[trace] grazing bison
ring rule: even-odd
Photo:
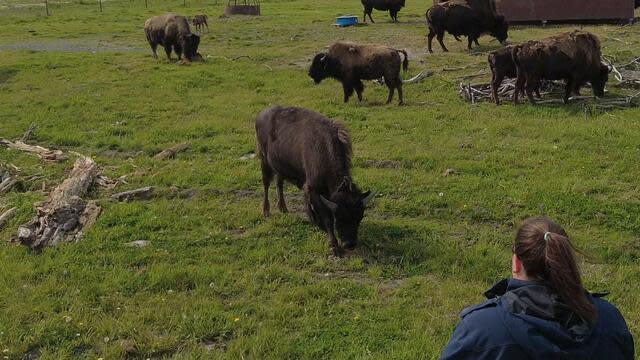
[[[371,16],[372,10],[374,9],[382,11],[388,11],[392,21],[397,22],[397,15],[400,10],[405,6],[405,0],[361,0],[362,4],[364,8],[364,17],[363,22],[367,23],[366,22],[367,14],[371,22],[374,23],[374,22]]]
[[[468,49],[471,49],[473,41],[478,44],[477,38],[484,33],[488,33],[504,44],[508,36],[508,26],[503,16],[496,15],[487,1],[456,0],[452,0],[433,5],[426,13],[427,23],[429,31],[428,36],[428,51],[432,53],[432,41],[435,36],[444,52],[448,51],[443,42],[445,31],[450,33],[458,40],[461,35],[467,36],[468,40]]]
[[[512,52],[514,48],[513,46],[509,46],[493,51],[488,56],[488,61],[492,76],[491,85],[492,93],[492,97],[496,104],[500,103],[498,92],[498,89],[505,77],[508,78],[517,78],[517,71],[516,66],[513,60]],[[539,98],[541,97],[538,88],[535,89],[536,94]]]
[[[200,15],[194,15],[193,20],[192,18],[192,23],[197,31],[199,32],[204,29],[205,26],[207,30],[208,33],[209,31],[207,22],[208,16],[203,14],[198,14]]]
[[[566,104],[571,94],[579,94],[580,87],[589,81],[594,95],[599,97],[604,95],[604,88],[608,78],[608,74],[611,70],[609,66],[603,64],[599,39],[594,35],[585,31],[576,30],[572,32],[560,34],[537,41],[531,41],[513,48],[513,57],[517,70],[516,88],[521,90],[514,92],[514,103],[518,103],[518,93],[525,89],[531,103],[535,102],[531,92],[539,86],[541,79],[566,81],[564,100]]]
[[[146,19],[144,26],[145,34],[153,53],[154,58],[157,58],[156,48],[159,45],[163,46],[169,60],[171,60],[171,51],[174,50],[179,59],[183,59],[191,61],[195,60],[199,60],[203,59],[197,51],[200,40],[199,36],[191,33],[187,19],[183,16],[172,14],[166,14]]]
[[[287,108],[276,106],[264,110],[256,116],[256,126],[257,147],[261,162],[262,177],[264,189],[263,213],[266,218],[270,215],[268,191],[272,180],[275,175],[278,195],[278,207],[283,212],[287,212],[283,189],[283,185],[285,180],[303,190],[306,211],[311,221],[326,232],[331,249],[336,256],[342,253],[337,241],[339,237],[345,249],[352,249],[357,245],[359,225],[364,215],[365,206],[375,195],[370,192],[361,193],[351,179],[351,159],[352,151],[349,133],[343,125],[314,112],[301,108]]]
[[[400,77],[401,64],[405,72],[408,67],[408,57],[405,50],[398,50],[384,46],[374,45],[362,45],[346,42],[337,42],[330,46],[327,52],[320,53],[315,56],[309,70],[309,76],[318,84],[324,79],[330,77],[336,79],[342,83],[344,92],[344,103],[348,102],[355,88],[359,101],[362,101],[362,94],[364,86],[361,80],[371,80],[383,78],[389,90],[387,103],[391,102],[395,89],[398,89],[399,105],[403,104],[402,81]],[[404,60],[402,61],[399,53],[404,54]]]

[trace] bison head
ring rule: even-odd
[[[495,23],[494,27],[490,33],[494,37],[501,43],[504,45],[508,37],[508,25],[504,17],[500,15],[495,17]]]
[[[328,200],[321,195],[320,198],[322,202],[332,213],[334,220],[334,231],[344,247],[350,250],[356,247],[358,240],[358,228],[364,216],[364,211],[365,207],[373,198],[375,194],[369,191],[362,194],[347,176],[341,184]]]
[[[605,64],[601,64],[599,70],[591,80],[592,91],[595,96],[600,97],[604,96],[604,91],[605,85],[608,80],[609,73],[612,69],[611,67]]]
[[[183,53],[187,58],[189,60],[197,60],[199,55],[197,51],[199,46],[200,38],[198,35],[192,34],[186,34],[188,35],[183,35],[182,39],[183,47]]]
[[[330,76],[328,68],[329,64],[329,59],[328,54],[324,53],[318,53],[314,58],[308,73],[311,78],[313,79],[316,84],[318,84],[324,79]]]

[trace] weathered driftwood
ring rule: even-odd
[[[0,194],[3,194],[10,191],[13,186],[17,184],[17,179],[13,178],[10,176],[5,178],[1,183],[0,181]]]
[[[22,142],[25,142],[29,140],[33,134],[37,126],[33,123],[32,123],[27,130],[23,135],[21,139]]]
[[[185,150],[189,148],[189,144],[185,143],[181,143],[183,144],[178,144],[166,149],[154,156],[154,159],[159,160],[164,160],[170,158],[174,158],[177,153]]]
[[[417,83],[430,76],[434,74],[434,72],[432,71],[422,71],[415,76],[409,79],[405,80],[402,80],[403,84],[410,84]],[[380,79],[373,80],[374,83],[378,85],[384,85],[385,83],[384,78],[380,78]]]
[[[61,150],[51,150],[40,146],[27,144],[22,141],[18,140],[14,142],[6,139],[0,139],[0,144],[7,146],[9,148],[36,154],[42,159],[48,161],[61,161],[67,159]]]
[[[133,190],[117,193],[112,195],[110,199],[117,201],[121,201],[144,200],[148,200],[151,196],[153,191],[153,187],[145,187]]]
[[[574,96],[569,98],[569,102],[582,104],[585,106],[592,104],[596,109],[606,110],[616,108],[625,108],[638,106],[638,100],[640,93],[627,96],[607,97],[598,99],[592,96]],[[459,95],[473,104],[485,101],[492,101],[491,88],[490,83],[468,84],[461,82],[459,85]],[[542,96],[554,94],[559,97],[541,100],[536,100],[536,104],[546,104],[563,103],[561,96],[564,92],[564,83],[557,81],[543,81],[540,90]],[[512,100],[513,92],[515,88],[515,79],[507,79],[502,83],[498,89],[498,96],[501,101],[508,102]],[[526,101],[526,97],[522,100]]]
[[[3,213],[4,214],[0,215],[0,230],[4,227],[7,222],[15,215],[16,210],[15,206],[14,208],[11,208]]]
[[[36,250],[66,242],[76,242],[80,240],[85,229],[91,226],[100,213],[100,207],[93,201],[88,202],[82,199],[93,184],[98,174],[98,166],[90,157],[81,157],[76,160],[74,167],[67,179],[66,179],[52,191],[44,202],[36,206],[37,214],[31,221],[18,228],[18,240],[24,245]]]

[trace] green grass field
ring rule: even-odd
[[[374,12],[376,24],[340,29],[331,25],[335,16],[347,13],[361,14],[360,1],[264,0],[261,17],[218,18],[224,3],[150,1],[148,10],[141,1],[107,0],[101,14],[96,2],[52,3],[49,18],[39,6],[21,6],[18,0],[0,1],[0,138],[17,139],[33,122],[38,126],[31,143],[91,155],[108,177],[128,176],[116,192],[152,184],[157,196],[148,201],[117,203],[109,200],[112,191],[96,190],[88,196],[98,200],[104,211],[81,243],[52,247],[38,254],[7,240],[36,213],[33,204],[47,197],[40,188],[52,189],[68,175],[75,157],[61,164],[44,163],[33,155],[0,148],[0,166],[22,178],[41,177],[0,197],[0,213],[15,205],[18,214],[0,232],[0,356],[10,359],[225,358],[437,358],[464,307],[482,300],[481,292],[496,280],[510,275],[510,248],[516,225],[526,217],[545,213],[564,225],[578,246],[592,257],[580,261],[586,285],[591,291],[610,291],[608,299],[621,309],[636,339],[640,338],[640,109],[591,111],[580,105],[469,105],[458,96],[458,77],[486,70],[486,55],[471,53],[447,35],[450,53],[425,54],[424,2],[411,1],[399,14],[400,24],[390,24],[386,13]],[[258,159],[239,159],[255,149],[254,117],[262,109],[273,104],[304,106],[346,123],[353,137],[355,183],[378,193],[361,226],[359,248],[345,258],[330,257],[325,237],[303,216],[300,191],[290,185],[286,190],[292,212],[262,219],[260,173]],[[312,55],[339,39],[385,44],[410,51],[410,67],[405,77],[430,69],[435,75],[404,88],[406,106],[384,105],[386,88],[367,83],[363,103],[342,104],[342,87],[331,79],[315,87],[306,73]],[[210,14],[210,33],[203,34],[200,51],[207,61],[186,66],[153,59],[141,29],[145,18],[168,11]],[[584,27],[602,37],[603,53],[625,63],[640,52],[640,27],[604,25]],[[538,38],[577,26],[514,27],[509,34],[512,42]],[[182,141],[192,146],[171,161],[152,160],[153,154]],[[474,52],[486,52],[499,46],[483,36]],[[134,240],[149,240],[151,245],[140,249],[124,246]],[[456,170],[455,176],[442,176],[448,167]],[[610,95],[621,91],[609,85]]]

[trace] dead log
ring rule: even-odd
[[[17,184],[17,180],[11,177],[8,177],[1,182],[0,183],[0,194],[3,194],[10,191],[13,186]]]
[[[37,126],[33,123],[31,123],[28,129],[23,135],[21,139],[22,142],[25,142],[29,140],[32,136]]]
[[[416,83],[421,81],[425,78],[429,77],[429,76],[433,75],[434,72],[432,71],[423,71],[421,72],[412,78],[407,80],[403,80],[403,84],[411,84]]]
[[[154,159],[159,160],[164,160],[170,158],[174,158],[177,153],[185,150],[189,148],[189,144],[185,143],[175,145],[171,147],[166,149],[154,156]]]
[[[46,161],[51,161],[58,162],[67,159],[61,150],[51,150],[40,146],[27,144],[19,140],[14,142],[6,139],[0,139],[0,144],[7,146],[9,148],[36,154],[42,159]]]
[[[145,187],[137,189],[114,194],[111,197],[112,200],[119,201],[146,200],[150,199],[153,191],[153,187],[147,186],[149,187]]]
[[[0,216],[0,231],[8,221],[15,215],[16,209],[15,207],[6,211],[1,215]]]
[[[91,226],[100,213],[100,207],[93,201],[87,202],[81,198],[86,194],[98,176],[98,166],[90,157],[81,157],[76,160],[74,167],[67,179],[66,179],[52,191],[44,202],[36,206],[37,214],[31,221],[18,228],[18,241],[36,251],[48,246],[54,246],[61,243],[76,242],[80,240],[85,229]]]

